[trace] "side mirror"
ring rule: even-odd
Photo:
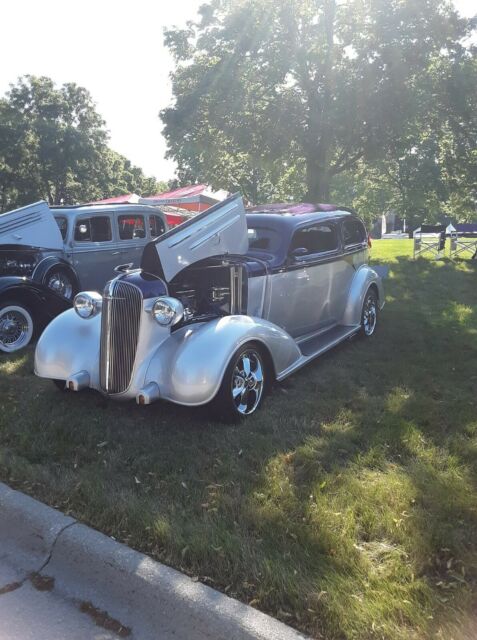
[[[300,258],[303,257],[309,253],[307,249],[304,247],[297,247],[291,251],[289,255],[293,261],[295,261]]]

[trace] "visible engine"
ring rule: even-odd
[[[14,275],[21,276],[30,276],[41,257],[38,250],[20,249],[16,245],[10,246],[5,245],[0,250],[0,276]]]
[[[169,285],[169,294],[181,300],[185,310],[185,321],[204,319],[213,316],[221,316],[242,313],[246,305],[246,275],[243,265],[232,263],[228,261],[213,261],[209,259],[206,263],[187,268],[178,275]]]

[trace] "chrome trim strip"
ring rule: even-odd
[[[35,274],[41,265],[46,261],[51,260],[51,258],[57,259],[57,263],[52,265],[54,267],[59,266],[69,268],[74,271],[72,265],[64,260],[63,256],[59,256],[55,255],[53,256],[49,255],[51,256],[46,256],[41,259],[35,266],[31,275],[31,278],[34,280]],[[49,251],[48,249],[41,249],[41,251]],[[53,249],[51,251],[61,251],[57,250]]]
[[[5,221],[0,222],[0,233],[6,233],[29,225],[36,222],[41,222],[42,217],[41,213],[36,212],[29,212],[23,215],[23,217],[12,220],[8,219]]]

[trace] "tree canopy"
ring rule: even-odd
[[[0,98],[0,212],[40,199],[45,199],[51,204],[83,202],[130,192],[146,195],[157,192],[158,185],[155,179],[146,177],[140,168],[135,166],[127,159],[108,147],[108,135],[104,121],[97,112],[93,100],[87,90],[73,83],[67,83],[58,88],[50,78],[44,77],[26,76],[18,79],[4,98]]]
[[[232,191],[239,188],[250,201],[290,198],[327,201],[348,178],[365,174],[371,185],[376,175],[387,194],[381,206],[397,206],[405,213],[411,205],[430,212],[436,203],[456,200],[475,211],[475,203],[477,75],[474,47],[464,44],[474,22],[460,17],[450,3],[440,0],[350,0],[340,3],[335,0],[214,0],[201,7],[199,22],[189,22],[186,29],[167,29],[164,39],[177,62],[173,76],[174,104],[161,112],[170,156],[178,162],[180,176],[193,177]]]

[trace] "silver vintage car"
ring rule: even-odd
[[[138,268],[146,243],[168,230],[164,213],[156,207],[138,204],[113,205],[109,204],[64,206],[49,206],[44,200],[0,215],[0,276],[11,275],[27,276],[36,282],[45,285],[67,299],[72,299],[77,291],[83,289],[101,290],[114,271],[114,267],[121,263],[131,263]]]
[[[376,329],[379,312],[385,302],[380,276],[366,264],[368,249],[365,225],[352,212],[328,205],[266,206],[246,213],[241,197],[236,194],[146,245],[139,270],[125,270],[107,284],[101,296],[93,291],[77,294],[73,308],[56,317],[43,332],[36,349],[35,371],[38,376],[52,379],[58,387],[76,391],[89,387],[118,400],[134,399],[141,405],[161,399],[188,406],[208,405],[226,419],[251,415],[258,409],[271,382],[281,380],[353,334],[371,337]]]

